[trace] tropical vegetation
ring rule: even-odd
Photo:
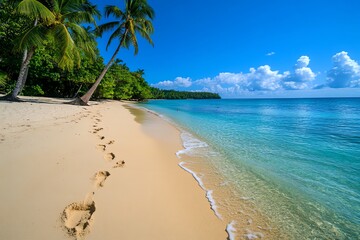
[[[120,60],[116,58],[120,48],[128,48],[131,44],[137,54],[138,46],[136,37],[137,33],[152,43],[150,36],[153,30],[151,20],[154,15],[152,8],[143,0],[125,0],[125,10],[112,6],[108,6],[105,11],[106,16],[114,15],[116,20],[99,26],[97,32],[93,31],[95,26],[95,18],[100,15],[95,6],[86,0],[25,0],[19,1],[1,0],[0,8],[0,93],[7,94],[7,99],[15,99],[18,94],[37,96],[44,96],[74,98],[78,96],[90,96],[94,98],[137,100],[156,98],[178,99],[187,98],[200,98],[212,96],[205,93],[180,93],[153,88],[148,85],[144,78],[144,71],[140,69],[132,71]],[[111,60],[105,65],[97,47],[95,32],[100,35],[104,32],[113,29],[108,45],[114,40],[118,40],[118,46]],[[132,19],[126,16],[131,13]],[[82,23],[92,23],[86,26]],[[96,82],[95,76],[99,76]],[[90,95],[88,89],[92,89]],[[84,102],[89,101],[86,97]]]
[[[100,25],[97,30],[100,36],[106,31],[115,29],[108,40],[107,49],[114,39],[118,39],[119,43],[112,57],[88,92],[75,102],[85,106],[89,100],[116,58],[116,57],[122,47],[128,48],[131,44],[134,48],[134,55],[138,54],[137,32],[148,41],[153,44],[150,36],[153,32],[153,26],[151,21],[154,17],[154,11],[150,5],[148,4],[146,0],[125,0],[125,9],[122,10],[116,6],[111,5],[106,7],[105,12],[106,17],[112,16],[116,18],[116,20]]]
[[[196,92],[182,91],[168,90],[164,90],[156,88],[151,87],[151,94],[153,99],[218,99],[222,98],[216,93],[206,92]]]
[[[10,13],[14,12],[21,18],[27,18],[22,30],[17,38],[12,40],[14,43],[13,49],[18,52],[23,52],[23,57],[16,85],[11,93],[7,97],[12,100],[16,100],[17,96],[25,85],[28,73],[30,61],[37,49],[50,42],[54,45],[53,58],[59,68],[69,70],[76,66],[80,66],[81,59],[81,55],[85,55],[95,57],[94,48],[96,44],[95,39],[82,24],[86,23],[95,24],[95,17],[100,17],[99,10],[87,0],[60,0],[44,1],[32,0],[12,1],[4,0],[1,5],[7,5],[14,8]]]

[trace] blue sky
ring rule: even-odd
[[[250,97],[297,97],[360,96],[360,1],[355,0],[238,0],[147,0],[157,13],[154,22],[155,31],[153,35],[154,47],[139,38],[139,54],[135,57],[132,50],[122,49],[118,55],[132,70],[145,69],[147,83],[160,88],[193,91],[209,91],[218,92],[223,97],[235,98]],[[98,40],[101,53],[105,60],[109,59],[117,44],[112,44],[108,51],[105,50],[108,34]],[[119,0],[97,1],[93,0],[103,12],[104,5],[118,3],[122,7],[123,1]]]

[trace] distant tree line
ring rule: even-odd
[[[196,92],[182,91],[168,90],[164,90],[152,87],[151,88],[151,94],[153,99],[218,99],[222,98],[216,93],[204,92]]]
[[[86,48],[91,50],[92,55],[79,48],[79,53],[76,60],[79,64],[75,63],[71,63],[71,67],[63,67],[59,62],[59,39],[48,34],[39,39],[36,34],[40,34],[43,30],[39,28],[38,32],[34,31],[42,22],[41,17],[35,20],[36,25],[34,25],[34,20],[29,14],[21,14],[15,11],[19,1],[1,0],[0,6],[0,93],[6,94],[11,92],[15,87],[19,73],[20,66],[24,63],[24,56],[23,52],[15,51],[20,41],[25,40],[24,33],[33,31],[33,39],[27,39],[31,43],[41,40],[41,44],[36,45],[36,51],[33,51],[30,61],[25,73],[26,85],[22,86],[22,94],[30,96],[43,96],[72,98],[84,95],[90,88],[105,67],[104,59],[100,55],[95,38],[94,32],[90,28],[80,27],[75,28],[85,36],[77,36],[77,40],[81,38],[86,40]],[[217,94],[210,93],[188,92],[179,92],[171,90],[162,90],[150,87],[144,78],[144,70],[131,71],[120,59],[115,59],[110,66],[92,97],[96,99],[121,99],[125,100],[162,99],[179,99],[220,98]],[[131,4],[140,4],[140,10],[147,6],[145,0],[133,0]],[[87,9],[94,6],[89,6],[87,1],[77,1],[73,0],[73,2],[80,3]],[[46,5],[47,1],[39,1],[49,8],[50,12],[55,11],[52,5]],[[119,11],[114,7],[107,9],[108,13]],[[37,4],[35,0],[21,2],[28,4],[33,2]],[[45,28],[51,28],[49,23],[44,23]],[[74,8],[76,14],[78,8]],[[74,20],[78,18],[74,18],[68,20]],[[56,0],[57,3],[62,0]]]

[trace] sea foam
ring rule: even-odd
[[[198,183],[201,188],[205,191],[207,191],[200,177],[196,175],[196,173],[189,169],[184,166],[184,164],[187,164],[184,162],[180,162],[179,165],[180,167],[191,174],[195,179]]]
[[[237,223],[234,220],[232,221],[228,224],[227,223],[226,231],[228,235],[228,239],[231,240],[235,240],[236,233],[235,235],[236,230],[234,226]]]
[[[181,137],[183,144],[184,149],[178,151],[176,154],[180,159],[182,157],[179,155],[185,154],[192,155],[196,152],[192,151],[195,149],[204,148],[208,147],[208,144],[196,138],[191,134],[187,132],[182,132],[181,135]]]
[[[191,174],[198,183],[201,188],[206,192],[206,198],[208,199],[211,208],[215,214],[219,219],[223,219],[222,218],[220,214],[217,210],[217,206],[212,194],[213,191],[211,190],[206,189],[201,178],[193,171],[188,168],[187,168],[183,165],[187,164],[184,162],[180,162],[179,165],[180,167]]]

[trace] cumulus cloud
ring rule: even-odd
[[[327,76],[327,81],[326,86],[333,88],[344,88],[348,87],[353,88],[360,88],[360,66],[357,62],[350,58],[347,52],[343,51],[336,54],[332,57],[333,67],[328,71]]]
[[[266,92],[280,90],[287,90],[304,89],[309,88],[308,84],[316,78],[316,74],[309,68],[310,58],[307,56],[301,56],[297,61],[292,72],[289,71],[281,72],[277,70],[272,70],[269,65],[265,65],[254,68],[250,68],[248,73],[236,73],[226,72],[220,73],[216,76],[211,78],[204,78],[193,81],[189,78],[178,77],[172,81],[164,81],[152,86],[168,89],[172,88],[173,89],[185,88],[189,90],[198,91],[206,91],[215,92],[227,96],[234,96],[245,93],[258,92]]]
[[[250,68],[249,73],[231,73],[227,72],[219,74],[213,78],[206,78],[194,81],[194,85],[199,85],[211,90],[212,91],[231,93],[244,90],[248,91],[269,90],[275,90],[281,88],[281,80],[289,74],[288,72],[280,73],[277,71],[273,71],[269,65],[265,65],[257,68]]]
[[[310,58],[307,56],[301,56],[297,61],[296,66],[295,64],[296,68],[303,68],[308,66],[310,62]]]
[[[190,87],[192,85],[192,81],[191,78],[187,77],[188,78],[178,77],[175,80],[171,81],[170,80],[162,81],[156,84],[154,84],[151,86],[162,88],[169,89],[186,88]]]
[[[285,77],[283,81],[283,85],[284,89],[291,90],[293,90],[304,89],[308,87],[308,83],[316,79],[316,74],[308,66],[310,62],[310,58],[307,56],[301,56],[297,61],[297,62],[294,67],[294,72]]]
[[[250,91],[265,90],[276,90],[280,88],[282,79],[288,75],[290,73],[286,72],[280,75],[279,71],[272,71],[269,65],[263,65],[265,66],[261,66],[256,69],[254,68],[250,68],[250,73],[249,73],[245,75],[248,83],[246,88]]]
[[[214,77],[209,77],[192,81],[190,77],[178,77],[173,80],[167,80],[151,85],[153,86],[165,89],[172,89],[194,91],[206,91],[215,92],[227,97],[247,96],[252,95],[266,94],[279,92],[283,92],[287,90],[309,90],[313,89],[312,85],[317,76],[309,66],[311,61],[309,56],[300,56],[297,60],[292,71],[281,72],[277,70],[273,70],[269,65],[265,65],[254,68],[250,68],[248,72],[233,73],[229,72],[223,72]],[[360,88],[360,65],[355,60],[351,59],[347,52],[343,51],[335,54],[332,58],[333,67],[327,72],[325,82],[315,87],[316,90],[325,87],[334,88]]]
[[[271,56],[277,54],[274,52],[270,52],[265,55],[267,56]]]

